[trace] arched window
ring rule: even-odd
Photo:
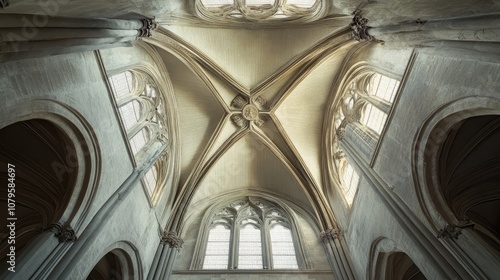
[[[126,71],[109,77],[109,81],[118,109],[119,115],[126,133],[131,151],[134,156],[136,161],[143,161],[149,147],[153,146],[154,142],[159,141],[168,144],[168,132],[165,100],[151,77],[139,71]],[[150,197],[154,200],[156,190],[165,180],[164,172],[161,172],[166,165],[167,161],[165,156],[161,156],[147,172],[143,178],[143,183]]]
[[[249,197],[229,204],[220,209],[212,216],[208,225],[205,244],[201,247],[204,252],[201,268],[206,269],[299,269],[299,261],[297,257],[297,239],[289,215],[282,209],[273,203],[259,198]]]
[[[221,19],[240,20],[263,21],[285,19],[294,19],[311,17],[318,13],[323,4],[321,0],[197,0],[196,6],[200,16],[210,19],[220,20]]]
[[[340,173],[342,177],[341,176],[343,194],[346,201],[349,206],[352,205],[359,183],[360,177],[349,162],[346,160],[344,160]]]
[[[336,123],[337,129],[344,129],[348,122],[360,124],[371,137],[376,138],[380,135],[384,127],[390,110],[400,83],[399,81],[376,72],[370,72],[356,77],[350,82],[342,96],[343,102],[341,102],[336,118]]]
[[[357,151],[361,159],[365,159],[369,164],[375,150],[378,139],[383,131],[400,83],[398,80],[389,77],[380,73],[364,69],[359,70],[355,69],[354,74],[344,85],[340,87],[338,103],[334,107],[333,133],[331,141],[333,160],[332,170],[334,181],[334,185],[338,185],[341,193],[348,207],[352,205],[360,179],[360,177],[348,160],[344,152],[346,143]]]

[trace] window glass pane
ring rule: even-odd
[[[222,225],[218,225],[211,229],[209,233],[203,266],[203,269],[227,269],[228,267],[229,254],[230,238],[230,230]]]
[[[148,131],[146,128],[142,128],[138,133],[134,135],[130,141],[130,144],[134,155],[138,153],[137,152],[141,150],[149,140],[149,136]]]
[[[225,5],[232,5],[234,4],[234,0],[201,0],[201,2],[204,6],[208,8],[215,7],[219,7]]]
[[[279,224],[275,224],[270,230],[271,244],[272,249],[273,269],[298,269],[298,265],[297,263],[292,235],[290,229],[287,228]]]
[[[351,205],[353,201],[359,182],[359,176],[355,171],[352,166],[348,163],[346,163],[346,164],[343,171],[344,172],[342,178],[342,186],[345,198],[349,205]]]
[[[134,100],[125,104],[119,108],[120,114],[126,130],[128,130],[134,126],[138,121],[140,117],[140,104],[138,101]]]
[[[125,95],[131,93],[132,89],[132,73],[128,71],[109,77],[109,81],[111,85],[113,93],[117,98]]]
[[[246,2],[246,6],[256,6],[265,5],[267,4],[272,5],[274,4],[274,0],[247,0]]]
[[[244,225],[240,230],[238,269],[263,269],[262,258],[261,238],[261,234],[260,229],[256,228],[251,225]]]
[[[387,116],[387,114],[386,114],[379,109],[374,106],[370,104],[367,104],[364,109],[361,120],[361,123],[365,125],[373,130],[377,133],[380,134],[385,123]]]
[[[287,0],[286,3],[288,5],[294,5],[298,7],[305,8],[310,8],[315,4],[316,0]]]
[[[375,96],[379,97],[389,102],[391,102],[394,100],[395,94],[399,86],[400,82],[396,80],[377,73],[372,76],[368,88],[368,93]]]
[[[154,190],[156,186],[157,182],[157,170],[156,166],[154,166],[145,174],[144,179],[148,192],[150,196],[154,193]]]

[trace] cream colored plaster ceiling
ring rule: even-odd
[[[333,82],[347,50],[343,49],[338,51],[335,56],[332,56],[307,75],[286,97],[276,110],[276,116],[283,129],[305,164],[305,166],[312,175],[317,185],[322,187],[321,172],[321,142],[323,118],[326,109],[326,105],[331,89],[332,82]]]
[[[174,87],[179,110],[182,169],[180,187],[182,191],[193,192],[184,197],[190,197],[188,209],[194,210],[208,199],[234,191],[241,191],[242,195],[251,190],[272,193],[295,203],[311,213],[315,212],[310,200],[312,190],[322,191],[321,168],[323,118],[333,82],[349,47],[337,47],[347,40],[344,35],[336,36],[330,26],[312,26],[308,28],[251,30],[227,29],[213,29],[178,26],[168,28],[168,32],[174,31],[173,37],[180,45],[173,45],[172,55],[160,50]]]
[[[184,26],[168,26],[167,29],[177,35],[190,44],[200,50],[232,77],[248,90],[255,88],[258,84],[268,78],[280,68],[290,62],[291,58],[303,52],[309,47],[323,38],[339,30],[340,26],[335,28],[330,25],[324,25],[313,27],[299,27],[291,29],[237,29],[203,28]]]

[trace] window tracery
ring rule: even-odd
[[[368,147],[374,150],[379,137],[382,133],[397,92],[400,82],[397,80],[380,73],[370,70],[363,69],[356,71],[354,75],[341,89],[340,101],[336,108],[333,122],[335,134],[333,135],[332,148],[333,159],[336,182],[340,187],[346,203],[349,207],[351,206],[360,180],[360,177],[346,157],[345,157],[341,142],[346,136],[346,128],[351,135],[351,139],[353,135]]]
[[[247,197],[222,207],[212,215],[207,226],[205,241],[201,248],[203,255],[201,263],[201,269],[299,269],[299,263],[297,257],[296,238],[290,218],[283,209],[268,201],[253,197]]]
[[[199,0],[195,2],[197,10],[200,16],[208,20],[213,21],[229,20],[234,21],[269,21],[285,19],[301,19],[314,17],[321,9],[324,5],[321,0]]]
[[[133,70],[129,70],[109,77],[109,81],[118,109],[119,114],[128,138],[129,144],[136,161],[140,159],[155,141],[159,141],[163,143],[168,143],[168,133],[166,103],[163,97],[152,78],[143,72]],[[165,166],[167,162],[165,153],[155,163],[146,173],[143,178],[143,182],[148,193],[152,199],[155,195],[155,191],[159,185],[165,182],[165,177],[164,172],[160,172]]]

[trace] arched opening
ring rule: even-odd
[[[485,115],[466,119],[453,126],[442,146],[439,158],[439,168],[438,172],[441,193],[444,200],[458,221],[471,221],[475,223],[474,230],[489,247],[498,254],[500,250],[500,187],[500,148],[498,144],[500,140],[500,115]]]
[[[0,252],[3,264],[10,247],[14,245],[17,256],[23,248],[49,225],[59,222],[70,201],[78,174],[78,159],[76,155],[74,146],[64,131],[50,121],[38,119],[33,119],[15,123],[0,129],[0,181],[5,187],[0,188],[0,205],[4,222],[9,218],[15,223],[15,244],[7,242],[12,232],[7,226],[1,229],[1,243]]]
[[[425,276],[422,273],[409,256],[402,252],[396,252],[390,254],[387,258],[385,272],[385,277],[382,279],[391,280],[426,280]]]
[[[109,252],[99,260],[99,261],[94,267],[88,276],[86,280],[112,280],[133,279],[133,273],[131,270],[132,268],[130,259],[126,253],[120,249],[116,249],[110,252]]]

